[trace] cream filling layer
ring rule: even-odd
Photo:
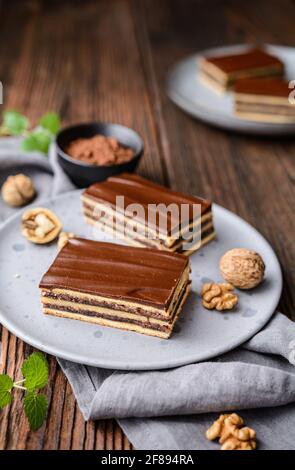
[[[290,116],[281,114],[281,115],[277,114],[273,114],[260,112],[260,113],[255,112],[251,112],[250,110],[246,111],[236,108],[235,111],[235,115],[240,118],[255,121],[269,122],[276,123],[294,123],[295,121],[295,116]]]
[[[48,292],[53,294],[57,297],[65,294],[73,298],[77,299],[77,302],[85,303],[87,305],[91,305],[91,302],[109,304],[113,302],[120,308],[125,311],[131,308],[134,309],[144,310],[143,315],[159,317],[163,319],[168,319],[172,317],[174,312],[173,310],[182,290],[183,290],[189,279],[190,265],[188,265],[185,269],[175,289],[167,310],[153,307],[143,302],[142,303],[129,301],[112,297],[107,297],[64,288],[41,288],[41,293],[42,299]],[[48,299],[52,299],[52,297],[47,297]]]
[[[230,72],[226,72],[205,58],[202,58],[200,62],[200,70],[205,74],[209,76],[209,78],[216,81],[225,87],[230,85],[233,82],[239,79],[255,77],[271,76],[276,75],[282,75],[282,67],[278,65],[260,67],[243,69],[238,70]]]
[[[139,240],[132,237],[126,236],[127,230],[123,234],[121,231],[117,230],[115,233],[117,239],[124,240],[129,240],[133,239],[134,241],[133,246],[144,247],[148,246],[154,248],[168,250],[164,245],[159,242],[159,239],[142,238],[142,242]],[[113,229],[106,224],[94,219],[84,211],[84,218],[86,223],[95,227],[104,232],[108,233],[112,236],[114,234]],[[145,244],[144,240],[148,241]]]
[[[122,234],[122,240],[126,241],[129,245],[137,247],[155,247],[161,250],[168,251],[176,252],[177,249],[181,248],[184,243],[189,243],[190,240],[182,241],[175,247],[169,249],[159,243],[149,244],[149,240],[145,239],[141,240],[134,239]],[[206,224],[206,229],[212,228],[212,233],[200,239],[200,243],[199,241],[188,250],[182,250],[184,251],[179,250],[182,254],[187,255],[187,254],[195,251],[207,243],[214,238],[215,238],[216,234],[214,230],[213,224],[208,224],[208,227]],[[105,225],[101,226],[99,222],[95,221],[91,218],[85,217],[85,219],[88,224],[96,226],[102,230],[108,233],[112,234],[112,230]]]
[[[172,247],[173,251],[177,251],[179,248],[183,248],[183,245],[187,244],[185,243],[190,243],[195,237],[199,236],[199,241],[201,244],[201,239],[202,233],[204,233],[212,229],[213,232],[213,223],[212,218],[208,223],[204,224],[204,226],[199,231],[194,234],[194,238],[193,236],[187,239],[181,239],[177,244]]]
[[[88,305],[75,302],[56,299],[46,297],[42,297],[41,299],[43,306],[50,308],[71,312],[76,314],[81,314],[85,313],[86,316],[88,311],[92,314],[99,314],[102,316],[108,316],[119,318],[123,320],[125,319],[138,322],[146,322],[157,325],[164,326],[169,326],[172,320],[166,321],[162,320],[148,316],[134,314],[110,308],[100,307],[101,306]],[[87,315],[90,316],[96,316],[94,315]]]
[[[201,243],[199,243],[199,242],[194,245],[188,250],[178,251],[180,253],[186,256],[188,256],[192,253],[196,251],[216,237],[216,233],[213,228],[213,225],[212,228],[212,233],[209,234],[201,239]],[[139,240],[135,240],[134,238],[130,238],[126,236],[122,236],[122,240],[126,241],[129,245],[136,247],[146,247],[148,246],[146,242],[144,241],[140,242]],[[176,252],[174,250],[166,248],[162,245],[158,244],[154,246],[160,250]],[[92,225],[99,226],[96,222],[89,218],[85,218],[86,222]],[[103,230],[107,233],[109,229],[105,225]],[[111,229],[109,232],[111,233]]]
[[[44,307],[43,309],[43,313],[56,316],[61,317],[84,321],[101,325],[102,326],[114,327],[120,329],[126,330],[167,339],[171,336],[172,331],[175,324],[178,319],[184,303],[188,295],[190,290],[190,286],[189,285],[179,305],[173,321],[167,329],[167,331],[163,331],[149,328],[135,324],[125,322],[106,319],[98,317],[91,317],[84,315],[73,313],[61,311],[57,309],[51,309]]]
[[[181,247],[183,243],[187,243],[199,234],[208,230],[208,229],[213,228],[213,224],[212,213],[210,213],[201,221],[203,225],[200,229],[200,224],[196,225],[193,229],[199,227],[198,231],[193,234],[190,238],[186,239],[184,237],[189,234],[189,236],[193,227],[191,227],[190,232],[183,232],[182,238],[178,239],[174,239],[174,243],[168,247],[166,243],[164,245],[160,243],[159,238],[153,239],[144,237],[136,238],[133,236],[137,234],[124,227],[125,231],[123,232],[120,227],[116,232],[117,235],[121,235],[123,239],[134,239],[136,243],[140,246],[150,246],[162,249],[166,249],[170,251],[177,251],[177,249]],[[102,223],[98,220],[94,219],[91,213],[87,210],[84,211],[84,216],[87,223],[95,226],[108,233],[113,234],[113,228],[104,222]]]
[[[235,93],[234,95],[237,103],[246,104],[244,105],[253,104],[260,104],[284,106],[292,108],[293,105],[288,101],[288,97],[283,97],[268,95],[257,94],[253,93],[249,94],[245,93]]]
[[[130,228],[129,231],[132,231],[132,227],[137,227],[142,228],[141,233],[148,236],[152,239],[162,239],[168,247],[172,245],[178,239],[181,234],[191,230],[213,216],[211,210],[210,210],[201,216],[195,219],[187,224],[179,230],[179,226],[172,230],[172,234],[168,237],[166,231],[161,232],[159,227],[155,229],[143,223],[139,219],[138,221],[134,220],[127,215],[114,210],[111,206],[105,205],[103,201],[95,201],[90,197],[83,195],[81,197],[82,200],[84,213],[95,220],[99,220],[99,217],[95,219],[95,208],[98,204],[103,206],[103,211],[112,221],[117,218],[121,224],[125,226],[126,222]],[[91,210],[86,206],[89,206],[93,209]],[[115,222],[113,227],[116,227]],[[127,226],[126,230],[128,230]]]
[[[199,74],[199,78],[200,82],[204,84],[207,87],[220,96],[224,96],[228,88],[225,83],[223,84],[212,78],[207,74],[204,72],[200,71]]]
[[[183,255],[188,256],[189,256],[196,251],[211,241],[216,237],[216,233],[213,231],[212,233],[202,239],[201,245],[197,244],[193,246],[188,250],[182,252]]]

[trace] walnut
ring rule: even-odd
[[[202,293],[201,291],[202,299],[202,303],[204,307],[211,310],[215,309],[219,311],[225,310],[229,310],[234,308],[238,302],[238,296],[232,293],[234,287],[230,284],[224,283],[219,284],[215,283],[205,283],[202,288]]]
[[[29,177],[23,174],[16,174],[18,175],[9,176],[4,183],[1,189],[2,198],[7,204],[13,207],[19,207],[28,204],[34,197],[36,193],[35,189],[31,180]]]
[[[48,243],[52,241],[56,238],[60,231],[62,226],[59,220],[55,214],[51,211],[45,208],[36,208],[25,211],[22,217],[22,222],[21,226],[22,234],[30,241],[37,244],[44,244]]]
[[[221,450],[254,450],[256,447],[256,432],[251,428],[244,426],[244,419],[235,413],[232,414],[225,414],[220,416],[207,431],[206,434],[207,439],[211,441],[219,438],[219,443],[222,445]]]
[[[250,289],[256,287],[263,280],[265,269],[265,265],[260,255],[253,251],[242,248],[236,248],[225,253],[220,260],[220,271],[225,280],[234,286],[241,289]]]
[[[60,250],[66,245],[69,240],[70,239],[75,237],[75,235],[71,232],[64,232],[64,231],[59,234],[58,243],[58,249]]]

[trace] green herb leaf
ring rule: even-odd
[[[57,133],[60,127],[61,123],[59,115],[57,113],[51,112],[52,113],[47,113],[43,116],[41,118],[39,123],[41,127],[49,131],[54,135]]]
[[[30,134],[22,141],[21,146],[22,150],[27,151],[36,151],[38,146],[38,145],[35,138],[34,138],[33,134]]]
[[[48,381],[48,363],[45,357],[41,352],[35,352],[29,356],[23,364],[22,368],[22,372],[25,379],[25,383],[24,384],[30,393],[31,392],[44,387]]]
[[[29,392],[24,399],[24,405],[25,413],[29,421],[30,427],[33,431],[37,430],[42,424],[46,416],[48,406],[48,402],[46,398],[43,394],[34,394],[33,392]]]
[[[3,128],[7,130],[9,134],[16,135],[20,135],[22,134],[28,129],[29,125],[29,120],[24,116],[18,112],[16,111],[4,111],[3,114]]]
[[[22,142],[21,147],[24,151],[38,151],[47,154],[48,152],[51,141],[51,136],[47,130],[36,130],[25,138]]]
[[[3,374],[4,375],[0,375],[0,408],[4,407],[10,403],[12,398],[11,391],[13,387],[13,382],[11,378],[7,375]]]

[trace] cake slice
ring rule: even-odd
[[[180,254],[175,254],[152,249],[145,249],[87,240],[79,238],[69,239],[65,247],[60,251],[55,260],[40,282],[41,298],[44,313],[61,317],[70,318],[159,337],[166,339],[169,338],[189,292],[191,283],[189,279],[190,267],[188,258]]]
[[[218,92],[223,92],[231,88],[237,80],[244,78],[274,76],[282,76],[284,72],[284,64],[276,57],[259,48],[254,48],[242,53],[219,56],[205,57],[201,59],[199,68],[200,76],[204,83],[211,87]]]
[[[93,184],[81,194],[85,221],[125,240],[131,245],[157,248],[163,250],[183,253],[187,255],[192,253],[215,237],[211,207],[211,202],[200,198],[173,191],[139,176],[127,173],[108,178],[105,182]],[[177,213],[168,211],[172,204]],[[135,207],[139,208],[136,214],[132,211]]]
[[[235,114],[240,118],[256,121],[260,121],[276,123],[295,123],[295,105],[289,97],[292,90],[289,87],[289,82],[285,80],[277,78],[265,78],[263,79],[247,79],[241,80],[236,83],[234,92],[235,106]]]

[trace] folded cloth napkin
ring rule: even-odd
[[[295,324],[280,313],[276,313],[264,329],[239,348],[212,361],[193,364],[169,370],[125,372],[96,368],[77,364],[58,358],[59,363],[70,382],[79,405],[85,419],[116,418],[135,448],[148,450],[165,449],[185,450],[198,449],[219,449],[217,444],[207,441],[204,435],[205,431],[222,412],[243,410],[241,413],[247,425],[257,430],[259,449],[295,449],[293,432],[295,425]],[[52,146],[49,158],[36,154],[27,154],[19,152],[19,139],[0,139],[0,185],[9,174],[22,172],[32,177],[37,188],[39,200],[51,195],[72,189],[72,184],[56,162],[54,148]],[[13,210],[1,203],[0,208],[0,221],[5,219]]]

